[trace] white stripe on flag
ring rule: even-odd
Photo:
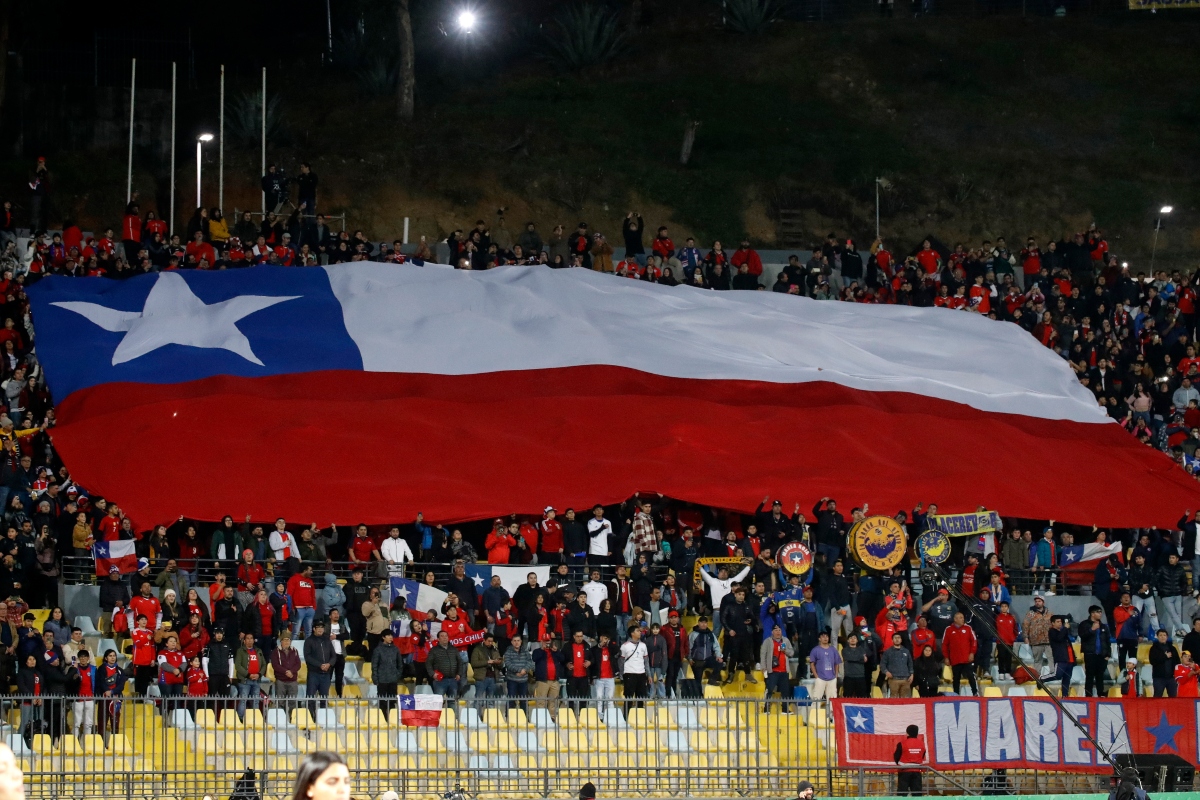
[[[422,583],[418,585],[417,595],[414,603],[411,607],[424,612],[435,611],[440,615],[441,613],[442,605],[448,596],[446,592]]]
[[[413,711],[430,711],[441,710],[443,707],[443,696],[432,694],[419,694],[413,696]]]
[[[539,585],[545,585],[550,575],[550,565],[535,565],[533,566],[491,566],[492,576],[499,576],[503,587],[512,595],[523,584],[527,583],[527,577],[530,572],[536,573]]]
[[[506,267],[476,272],[367,262],[325,267],[348,332],[359,349],[365,371],[461,375],[599,365],[622,367],[667,377],[780,383],[831,382],[857,390],[911,393],[960,403],[981,410],[1094,423],[1112,423],[1062,359],[1015,325],[935,308],[823,302],[768,292],[712,292],[616,279],[587,270],[552,270],[540,267]]]

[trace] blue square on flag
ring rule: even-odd
[[[848,706],[845,710],[845,717],[848,731],[852,733],[860,733],[873,734],[875,730],[874,709],[866,706]]]

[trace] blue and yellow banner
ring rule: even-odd
[[[998,513],[993,511],[976,512],[961,514],[937,515],[933,517],[938,529],[948,536],[961,536],[1003,531],[1003,524]]]

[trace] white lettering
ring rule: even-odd
[[[991,762],[996,761],[1021,760],[1020,739],[1011,700],[990,700],[987,705],[987,734],[985,738],[985,761]]]
[[[1055,764],[1060,764],[1060,749],[1058,733],[1059,717],[1057,707],[1052,702],[1026,700],[1022,703],[1025,719],[1025,742],[1026,760]]]
[[[1096,704],[1096,739],[1102,747],[1111,754],[1120,754],[1132,752],[1126,725],[1126,720],[1123,707],[1120,703],[1111,703],[1101,702]]]
[[[979,703],[972,702],[939,702],[934,704],[935,740],[935,752],[937,756],[937,762],[945,764],[959,764],[981,761],[981,729]]]
[[[1085,732],[1081,732],[1074,724],[1063,724],[1063,752],[1065,764],[1076,764],[1089,765],[1095,763],[1095,754]],[[1090,707],[1087,703],[1075,702],[1063,702],[1063,708],[1078,720],[1079,724],[1086,729],[1089,723]]]

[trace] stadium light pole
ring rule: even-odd
[[[1152,245],[1152,255],[1150,268],[1151,270],[1151,276],[1153,276],[1153,272],[1158,234],[1162,225],[1162,218],[1173,211],[1173,206],[1169,205],[1165,205],[1160,208],[1159,215],[1157,219],[1154,234]]]
[[[196,165],[197,169],[196,182],[196,207],[199,208],[202,204],[202,148],[204,144],[210,142],[214,139],[214,135],[210,133],[202,133],[197,136],[196,151]]]

